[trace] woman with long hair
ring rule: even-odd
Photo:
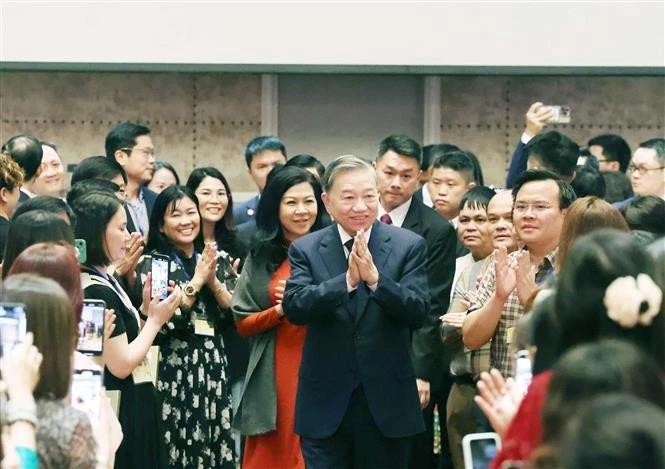
[[[169,278],[182,288],[184,294],[178,312],[163,329],[159,337],[160,353],[157,388],[162,400],[162,422],[164,429],[163,437],[169,449],[169,463],[171,467],[202,468],[235,467],[234,444],[231,434],[231,411],[229,377],[225,345],[222,336],[224,311],[230,307],[232,292],[236,277],[228,258],[218,254],[216,243],[206,243],[201,252],[196,251],[195,241],[201,229],[201,220],[196,195],[186,186],[173,185],[161,192],[157,198],[151,216],[147,252],[137,267],[137,284],[144,282],[154,256],[163,256],[169,259]]]
[[[243,460],[243,468],[285,467],[305,468],[298,437],[294,432],[294,416],[299,364],[301,360],[306,328],[290,324],[280,306],[285,283],[291,272],[286,250],[293,241],[319,227],[323,207],[320,201],[321,189],[319,182],[311,173],[296,167],[276,167],[271,172],[259,202],[256,217],[257,231],[253,246],[237,285],[233,301],[233,309],[239,332],[250,339],[250,360],[234,425],[243,435],[247,435]]]
[[[205,243],[216,243],[218,252],[223,256],[228,256],[237,271],[244,261],[247,254],[247,248],[237,235],[233,214],[233,197],[227,181],[223,174],[213,167],[194,168],[187,181],[187,187],[196,194],[201,220],[201,228],[195,242],[196,249],[201,251]],[[238,334],[230,309],[225,309],[220,325],[227,357],[229,373],[228,377],[232,388],[232,401],[234,410],[237,406],[237,401],[244,376],[247,368],[249,351],[247,340]]]
[[[112,265],[124,255],[129,234],[126,229],[127,219],[123,204],[114,194],[105,192],[92,192],[77,198],[73,207],[78,219],[75,232],[77,238],[85,240],[87,248],[87,259],[81,266],[80,276],[85,298],[103,300],[115,314],[115,327],[110,338],[104,341],[103,358],[105,363],[104,382],[107,389],[120,391],[119,419],[123,430],[124,438],[116,454],[115,467],[167,467],[166,449],[161,436],[161,408],[150,374],[151,368],[147,357],[151,346],[161,328],[174,313],[180,301],[180,291],[176,288],[165,301],[150,300],[149,280],[142,292],[143,302],[140,309],[144,314],[143,318],[133,305],[128,295],[110,272]]]
[[[41,467],[50,468],[77,467],[96,467],[98,456],[90,422],[85,413],[74,408],[67,402],[72,376],[72,359],[76,341],[76,327],[72,304],[62,287],[53,280],[30,274],[19,274],[10,276],[4,281],[0,295],[0,302],[19,303],[25,305],[26,329],[34,335],[34,345],[44,354],[39,370],[39,380],[33,393],[36,404],[36,441]],[[26,408],[18,411],[26,415]]]

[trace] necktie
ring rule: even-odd
[[[392,225],[393,223],[391,218],[389,214],[387,213],[386,213],[380,217],[380,221],[386,224]]]
[[[351,238],[344,243],[344,245],[347,249],[350,256],[354,242],[354,238]],[[348,256],[347,257],[348,259]]]

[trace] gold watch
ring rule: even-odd
[[[192,283],[186,283],[183,289],[183,293],[187,296],[190,297],[195,297],[198,292]]]

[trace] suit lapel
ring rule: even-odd
[[[348,267],[348,263],[344,251],[336,223],[326,228],[328,231],[321,239],[319,247],[319,253],[328,272],[329,278],[333,278],[347,271]],[[345,301],[344,305],[350,317],[353,318],[355,315],[353,310],[356,304],[357,295],[354,295],[350,301]]]
[[[411,231],[418,232],[421,222],[420,211],[420,207],[419,205],[423,202],[420,202],[413,197],[402,226],[402,227]]]
[[[375,265],[380,272],[388,259],[391,251],[389,230],[380,222],[376,221],[373,225],[368,246]],[[366,285],[362,282],[357,291],[356,302],[357,300],[355,319],[357,325],[366,310],[370,294]]]
[[[332,225],[327,228],[328,233],[320,240],[319,251],[330,277],[333,278],[346,271],[348,266],[347,262],[336,225]]]

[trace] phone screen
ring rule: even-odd
[[[71,403],[73,407],[84,412],[92,418],[98,418],[100,409],[100,396],[102,385],[102,376],[100,371],[96,370],[76,370],[73,375],[71,389]]]
[[[26,334],[26,327],[27,327],[25,311],[25,305],[21,304],[0,303],[0,356],[2,356],[5,350],[9,351],[23,340]]]
[[[489,467],[491,462],[497,454],[497,447],[496,440],[492,438],[487,438],[485,439],[481,439],[471,440],[470,443],[472,462],[473,469],[485,469]]]
[[[157,298],[161,300],[165,299],[168,295],[167,290],[168,284],[169,262],[168,258],[153,256],[151,263],[152,282],[151,287],[151,292],[152,298]]]
[[[92,301],[88,300],[84,300],[81,318],[79,325],[79,336],[77,344],[77,350],[82,353],[97,355],[102,354],[103,350],[104,317],[105,307],[105,302],[98,300]]]

